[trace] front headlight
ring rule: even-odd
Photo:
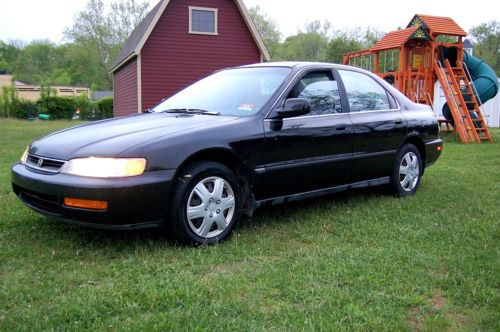
[[[144,172],[146,165],[146,160],[143,158],[108,158],[91,157],[87,158],[82,158],[72,159],[65,163],[59,172],[63,173],[81,176],[105,178],[137,176]]]
[[[26,147],[26,148],[22,155],[20,159],[21,164],[25,165],[28,157],[28,153],[29,147]]]

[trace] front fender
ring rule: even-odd
[[[248,168],[252,169],[253,165],[258,164],[264,139],[263,129],[260,119],[256,117],[250,117],[217,125],[179,133],[144,143],[126,151],[119,156],[121,157],[142,156],[146,158],[148,162],[147,171],[174,169],[178,169],[189,160],[201,155],[210,157],[211,150],[216,157],[225,156],[232,156],[241,160],[245,160]],[[211,161],[215,158],[209,158]]]

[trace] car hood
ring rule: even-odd
[[[94,156],[99,157],[117,157],[121,152],[158,137],[189,131],[202,127],[210,127],[225,122],[238,119],[234,117],[197,114],[151,113],[106,120],[66,129],[48,135],[32,143],[30,147],[30,153],[40,156],[63,160],[74,158]]]

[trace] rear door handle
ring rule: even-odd
[[[395,119],[395,124],[397,124],[398,125],[403,123],[403,119],[399,118],[397,119]]]
[[[336,127],[337,132],[338,131],[342,131],[346,130],[346,127],[344,126],[340,127]]]

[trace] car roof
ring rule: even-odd
[[[296,68],[317,67],[326,68],[324,67],[333,68],[352,68],[354,67],[337,64],[322,62],[290,61],[283,61],[279,62],[268,62],[258,63],[247,65],[241,66],[238,68],[261,67],[281,67]]]

